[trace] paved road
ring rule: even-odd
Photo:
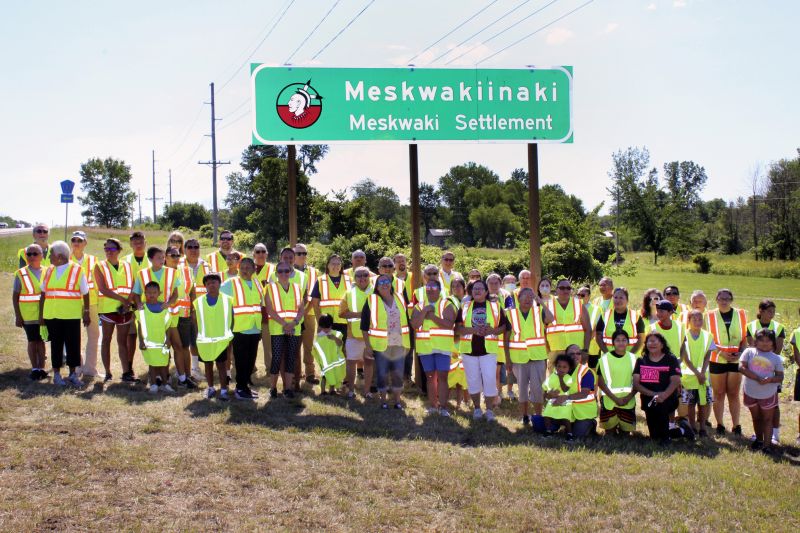
[[[0,237],[22,234],[30,234],[32,230],[31,228],[0,228]]]

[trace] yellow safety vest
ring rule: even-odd
[[[581,315],[582,305],[580,299],[576,297],[572,297],[566,309],[563,309],[556,298],[549,299],[546,303],[554,318],[553,322],[546,328],[547,338],[547,342],[551,352],[564,351],[570,344],[576,344],[582,348],[584,340],[584,333],[583,326],[581,322]]]
[[[486,301],[486,325],[492,328],[496,328],[500,318],[500,309],[496,302],[492,302]],[[485,347],[487,354],[497,354],[499,348],[498,335],[489,335],[485,337]],[[475,302],[470,300],[463,309],[463,326],[467,328],[472,328],[472,314]],[[472,333],[466,333],[459,338],[461,342],[460,347],[462,354],[466,354],[466,350],[471,350]]]
[[[129,263],[122,261],[118,262],[117,268],[113,268],[106,260],[99,262],[99,269],[105,283],[106,288],[125,298],[129,298],[131,294],[134,282],[133,281],[132,267]],[[120,305],[119,301],[100,293],[98,296],[98,313],[110,313],[117,312]],[[126,308],[124,312],[129,311]]]
[[[203,280],[204,277],[211,272],[209,265],[203,259],[198,259],[196,271],[186,261],[182,261],[179,265],[179,268],[185,270],[184,279],[191,279],[193,285],[195,290],[195,298],[199,297],[207,293],[207,290],[204,285]]]
[[[451,289],[451,284],[452,280],[456,277],[462,277],[460,273],[454,270],[453,269],[449,275],[449,279],[446,280],[443,269],[439,268],[439,279],[441,286],[441,290],[449,293]]]
[[[290,282],[288,290],[283,289],[279,282],[271,282],[268,287],[267,292],[269,294],[271,303],[276,313],[284,320],[294,320],[302,302],[302,293],[300,284]],[[279,322],[275,320],[270,320],[269,325],[270,335],[280,335],[284,334],[284,330]],[[300,335],[301,329],[302,317],[300,317],[299,323],[295,326],[294,335]]]
[[[260,329],[262,321],[263,288],[258,280],[252,279],[249,287],[242,279],[237,277],[230,280],[231,285],[233,289],[233,311],[234,319],[233,332],[240,332],[252,329]]]
[[[61,277],[56,276],[56,267],[52,265],[45,271],[41,285],[44,289],[45,295],[43,318],[48,319],[78,319],[82,318],[83,301],[80,289],[80,280],[83,274],[80,266],[75,263],[70,262]]]
[[[314,338],[312,352],[316,362],[319,366],[321,370],[321,375],[325,378],[326,386],[331,386],[338,387],[342,385],[345,375],[345,369],[346,361],[341,346],[324,334],[317,334]],[[332,329],[331,334],[338,339],[342,340],[342,334]]]
[[[755,339],[756,333],[760,330],[764,328],[771,330],[775,334],[776,338],[784,331],[784,326],[780,323],[772,319],[768,325],[768,326],[761,325],[760,319],[755,319],[748,324],[747,330],[749,335]]]
[[[19,306],[22,319],[26,322],[38,321],[39,317],[39,307],[41,295],[41,280],[30,272],[30,267],[26,266],[18,270],[15,275],[20,281],[21,288],[19,298]],[[46,270],[42,267],[40,274]]]
[[[349,291],[347,291],[343,299],[346,303],[348,312],[354,312],[361,313],[362,310],[369,297],[373,292],[373,287],[369,284],[366,290],[361,290],[357,285],[353,285]],[[363,334],[360,328],[361,317],[347,319],[350,337],[358,339],[363,339]]]
[[[318,278],[320,297],[319,305],[320,309],[320,313],[326,313],[332,316],[334,323],[346,324],[348,322],[339,316],[339,307],[342,299],[345,295],[347,291],[351,290],[352,285],[351,278],[346,274],[342,274],[338,287],[331,281],[329,274],[324,274]]]
[[[139,271],[139,280],[143,296],[147,284],[154,280],[158,284],[161,290],[161,297],[163,302],[168,301],[172,294],[173,290],[180,281],[176,269],[168,267],[162,267],[163,273],[161,280],[157,279],[154,274],[152,267]]]
[[[680,349],[684,342],[686,334],[686,327],[680,322],[673,320],[672,323],[672,327],[668,330],[662,328],[658,321],[650,326],[650,331],[654,331],[660,333],[666,339],[669,350],[676,358],[680,359]]]
[[[688,331],[684,342],[687,357],[698,371],[702,371],[705,356],[709,349],[712,343],[713,337],[708,331],[700,329],[700,334],[696,340]],[[683,388],[690,389],[701,389],[697,376],[694,373],[685,362],[681,361],[681,384]],[[701,405],[706,405],[706,399],[705,388],[709,386],[710,376],[707,369],[705,387],[702,387],[700,398]]]
[[[193,304],[198,324],[198,332],[196,343],[200,359],[206,362],[214,362],[227,347],[233,337],[233,333],[231,329],[232,305],[232,298],[220,292],[216,304],[212,306],[208,305],[207,294],[197,298]]]
[[[171,314],[165,309],[158,313],[154,313],[148,309],[146,305],[141,310],[137,311],[136,318],[142,333],[145,349],[141,351],[143,358],[148,365],[155,367],[163,367],[168,365],[170,353],[169,349],[165,346],[166,342],[166,333],[171,324]]]
[[[511,333],[508,343],[510,361],[515,364],[524,364],[530,361],[547,360],[545,341],[544,325],[541,317],[542,309],[535,302],[530,309],[527,318],[524,318],[519,308],[515,308],[506,310],[507,317],[511,325]]]
[[[122,260],[127,263],[131,266],[134,279],[137,277],[140,271],[152,266],[148,258],[144,256],[141,263],[138,263],[135,258],[133,253],[126,255]]]
[[[268,262],[263,265],[260,272],[254,273],[254,278],[261,282],[263,288],[265,288],[272,279],[275,273],[275,265]]]
[[[388,347],[388,314],[383,301],[378,295],[373,293],[369,296],[370,316],[370,327],[368,332],[370,339],[370,345],[374,351],[381,352],[385,351]],[[410,348],[410,341],[408,320],[402,300],[393,293],[394,300],[400,314],[402,345],[405,348]]]
[[[571,400],[573,420],[592,420],[597,418],[598,412],[597,400],[595,395],[596,385],[584,399],[575,399]],[[575,370],[572,375],[572,382],[569,390],[567,394],[571,395],[581,392],[581,381],[586,374],[592,372],[588,365],[580,364]]]
[[[302,291],[306,296],[306,301],[305,314],[308,316],[316,315],[312,304],[311,306],[311,293],[318,279],[318,272],[313,266],[307,265],[304,271],[295,270],[303,274],[303,282]]]
[[[739,309],[733,308],[733,313],[732,320],[729,329],[725,327],[725,323],[722,319],[719,309],[714,309],[708,313],[709,328],[714,338],[717,350],[713,351],[711,357],[711,362],[729,363],[722,354],[723,352],[732,354],[738,352],[741,343],[746,337],[746,330],[747,324],[746,313],[744,309]]]
[[[433,320],[426,318],[420,327],[415,330],[416,350],[418,354],[429,354],[435,351],[448,354],[452,353],[454,346],[454,330],[442,328],[436,324]],[[440,297],[436,302],[432,302],[435,309],[435,317],[442,319],[445,311],[448,306],[453,306],[453,302],[448,298]],[[419,304],[415,307],[421,311],[425,305]]]
[[[592,355],[596,355],[600,354],[600,348],[598,344],[594,333],[598,322],[604,311],[601,306],[591,303],[587,306],[587,311],[589,315],[590,328],[592,333],[588,353]]]
[[[604,322],[603,341],[609,351],[613,351],[613,335],[617,328],[614,319],[614,308],[610,307],[604,314]],[[626,314],[626,318],[622,328],[629,336],[628,346],[632,347],[636,345],[638,341],[637,321],[638,317],[634,310],[628,309]]]
[[[625,355],[621,357],[617,357],[613,352],[609,352],[602,354],[599,365],[602,370],[602,374],[606,387],[615,395],[619,397],[625,396],[629,394],[633,391],[633,371],[635,367],[637,356],[628,350]],[[603,395],[603,403],[605,408],[610,410],[617,406],[614,402],[609,399],[606,395]],[[626,404],[621,408],[630,409],[635,407],[635,399],[632,399]]]
[[[97,258],[94,255],[84,254],[83,261],[79,263],[73,255],[70,256],[70,260],[80,265],[85,277],[89,291],[90,305],[93,306],[98,304],[98,291],[95,282],[94,273],[97,262]]]
[[[210,271],[214,273],[221,273],[228,268],[227,267],[226,259],[219,250],[217,250],[207,255],[206,261],[209,265]],[[231,253],[234,251],[233,249]]]
[[[186,266],[177,268],[177,274],[180,278],[180,282],[178,288],[178,298],[174,306],[169,308],[170,313],[173,317],[182,318],[188,318],[191,314],[191,291],[194,286],[194,282],[192,278],[191,269]]]
[[[572,401],[568,400],[561,405],[554,405],[555,399],[547,399],[542,415],[554,419],[565,420],[573,420]],[[564,382],[568,387],[568,391],[563,391],[557,373],[553,372],[543,384],[542,388],[544,392],[554,391],[558,391],[559,395],[565,395],[569,394],[573,384],[573,377],[571,374],[564,377]]]

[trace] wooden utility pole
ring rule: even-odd
[[[287,171],[288,181],[287,185],[288,207],[288,215],[289,243],[292,248],[297,244],[298,237],[297,216],[297,176],[296,153],[296,145],[288,145],[287,156]]]
[[[528,143],[527,147],[528,165],[528,185],[529,235],[530,257],[530,268],[532,275],[533,287],[537,287],[542,275],[541,250],[540,227],[539,182],[538,155],[538,145],[535,143]]]
[[[413,284],[412,291],[417,288],[423,285],[422,280],[420,234],[419,184],[418,153],[418,145],[411,143],[409,147],[410,202],[411,211],[412,249],[412,257],[411,272],[413,276]],[[422,371],[419,359],[415,353],[414,359],[413,371],[415,383],[422,390],[426,390],[426,380],[425,375]]]
[[[213,81],[210,85],[211,101],[210,99],[211,113],[211,133],[212,157],[211,161],[199,161],[198,163],[212,166],[212,211],[213,233],[213,243],[216,247],[218,243],[218,212],[217,189],[217,166],[231,163],[228,161],[217,161],[216,154],[216,136],[215,125],[217,120],[215,116],[215,97],[214,84]]]

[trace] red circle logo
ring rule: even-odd
[[[310,127],[320,118],[322,111],[322,97],[311,84],[311,79],[304,83],[292,83],[283,88],[278,95],[276,103],[276,111],[281,120],[287,125],[293,128],[300,129]]]

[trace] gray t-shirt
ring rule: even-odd
[[[19,277],[15,276],[13,284],[13,293],[21,293],[22,289],[22,285]],[[42,269],[34,269],[29,267],[29,271],[34,275],[37,280],[41,280]]]
[[[774,377],[776,372],[783,372],[784,369],[782,357],[772,352],[765,352],[759,351],[755,348],[747,348],[742,354],[740,361],[742,363],[746,363],[749,370],[760,377]],[[751,378],[745,377],[744,382],[744,393],[755,399],[766,399],[771,397],[777,393],[779,383],[773,383],[761,384]]]

